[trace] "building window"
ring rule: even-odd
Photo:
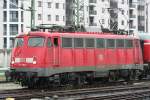
[[[24,9],[24,4],[22,0],[21,4],[21,8],[19,9]]]
[[[42,15],[40,14],[38,14],[38,20],[41,20],[42,19]]]
[[[16,35],[18,32],[18,24],[10,24],[10,35]]]
[[[3,35],[6,36],[7,34],[7,24],[4,24],[3,27]]]
[[[3,13],[3,21],[6,22],[7,20],[7,12],[5,10]]]
[[[124,4],[124,0],[122,0],[122,4]]]
[[[24,31],[23,24],[21,24],[21,32],[23,32]]]
[[[65,4],[63,2],[63,9],[65,9]]]
[[[124,20],[122,20],[121,24],[124,25]]]
[[[86,10],[87,8],[87,12],[89,10],[89,6],[87,6]]]
[[[10,0],[10,8],[18,8],[18,0]]]
[[[14,38],[10,38],[10,48],[13,48],[14,46],[15,39]]]
[[[51,8],[51,2],[46,3],[48,4],[48,8]]]
[[[106,12],[105,11],[105,8],[102,8],[102,13]]]
[[[56,15],[56,21],[59,21],[59,15]]]
[[[105,20],[103,18],[102,20],[102,24],[105,24]]]
[[[65,21],[65,16],[63,16],[63,21]]]
[[[7,38],[4,38],[3,47],[3,48],[7,48]]]
[[[42,7],[42,2],[40,1],[38,1],[38,7]]]
[[[48,15],[48,21],[51,21],[51,15]]]
[[[3,0],[3,8],[6,9],[7,7],[7,0]]]
[[[56,9],[59,9],[59,3],[56,3]]]
[[[120,11],[122,12],[122,15],[124,15],[124,10]]]
[[[10,22],[18,22],[18,11],[10,11]]]
[[[24,20],[24,14],[22,10],[21,12],[21,22],[25,21]]]

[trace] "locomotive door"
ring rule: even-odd
[[[58,66],[59,64],[59,46],[60,48],[59,43],[59,38],[57,37],[53,37],[53,64],[54,66]]]
[[[52,41],[51,37],[50,36],[47,40],[47,49],[46,62],[47,66],[51,66],[53,63],[53,54]]]

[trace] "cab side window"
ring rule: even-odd
[[[47,47],[51,47],[52,46],[51,39],[52,38],[48,38],[47,43]]]

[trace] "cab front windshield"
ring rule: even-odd
[[[24,39],[20,37],[18,38],[16,38],[15,41],[14,48],[23,46],[24,42]]]
[[[44,42],[45,38],[43,37],[29,37],[28,42],[28,46],[31,47],[40,47],[44,46]]]

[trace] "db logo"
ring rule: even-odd
[[[101,60],[105,59],[104,58],[104,55],[100,54],[99,56],[98,54],[98,59]]]

